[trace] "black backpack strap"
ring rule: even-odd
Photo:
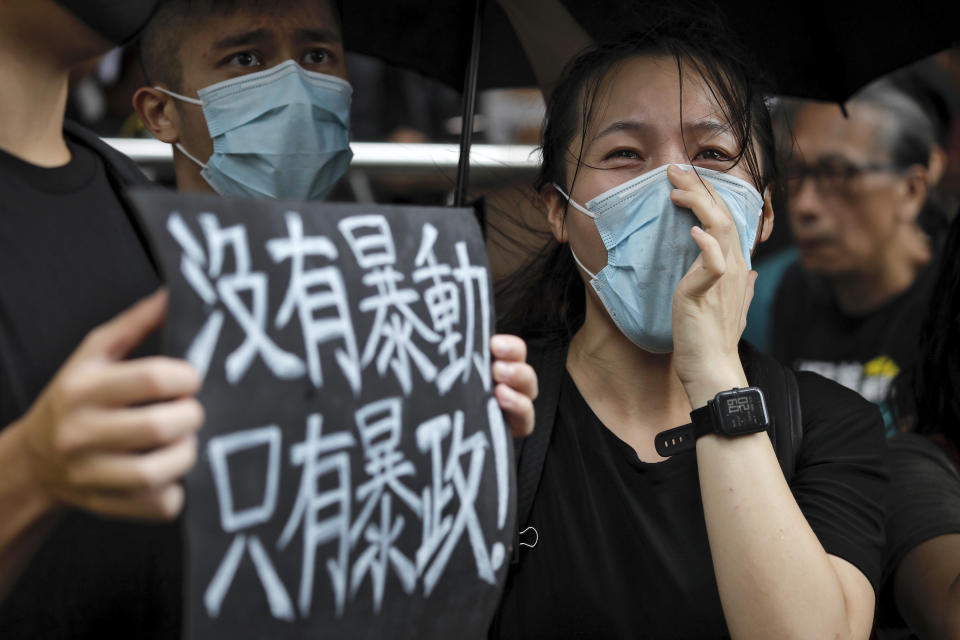
[[[792,478],[803,436],[803,427],[799,391],[795,373],[771,357],[758,351],[746,342],[742,342],[739,349],[749,383],[763,390],[771,420],[771,425],[768,433],[784,474],[788,482]]]
[[[98,155],[103,162],[109,182],[126,212],[129,221],[155,271],[160,274],[160,269],[152,251],[148,238],[125,195],[129,187],[148,186],[153,184],[140,170],[132,160],[106,143],[93,132],[67,119],[64,123],[64,133],[73,141],[89,149]]]
[[[64,123],[64,132],[71,139],[98,154],[103,161],[110,180],[121,191],[131,186],[152,184],[150,182],[133,161],[106,143],[93,132],[67,119]]]
[[[787,368],[783,368],[789,400],[790,420],[790,430],[793,454],[794,469],[796,465],[796,459],[798,455],[802,444],[803,434],[803,428],[799,388],[795,372],[791,369]]]
[[[513,562],[519,562],[519,533],[525,529],[531,513],[533,503],[541,477],[545,459],[551,438],[557,409],[567,350],[565,346],[541,349],[529,349],[528,362],[537,374],[540,393],[534,402],[535,418],[535,426],[531,435],[525,438],[516,440],[514,444],[517,467],[517,531],[514,536],[513,550]]]

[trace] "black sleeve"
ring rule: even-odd
[[[884,557],[886,576],[891,575],[906,555],[918,545],[937,536],[960,533],[960,474],[937,444],[920,435],[905,433],[891,439],[888,453],[891,481],[887,495],[887,515],[886,520],[887,540]]]
[[[799,259],[786,269],[780,281],[771,306],[769,331],[771,355],[786,366],[793,366],[793,361],[796,356],[796,349],[795,344],[799,335],[795,322],[804,318],[804,314],[801,310],[806,308],[807,302],[803,295],[803,281]]]
[[[888,478],[885,457],[886,445],[882,419],[878,409],[856,393],[813,373],[800,371],[797,376],[802,408],[804,433],[791,487],[799,506],[827,553],[842,558],[857,567],[878,591],[882,570],[884,499]]]

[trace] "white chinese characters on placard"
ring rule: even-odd
[[[435,214],[418,217],[415,212],[341,211],[323,217],[305,205],[297,210],[243,203],[251,214],[208,207],[171,206],[169,197],[136,203],[166,210],[149,229],[161,246],[172,293],[169,339],[173,353],[187,358],[203,376],[207,424],[201,434],[201,460],[188,481],[187,529],[194,548],[190,577],[193,636],[244,634],[262,638],[269,620],[298,629],[333,629],[331,637],[374,637],[378,618],[397,618],[382,628],[457,630],[459,618],[471,625],[466,637],[484,635],[476,613],[452,608],[473,597],[491,614],[505,573],[512,533],[512,446],[492,389],[489,343],[493,319],[491,284],[479,232]],[[421,618],[438,621],[423,628]]]

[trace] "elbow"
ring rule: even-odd
[[[951,585],[948,590],[947,605],[944,612],[944,638],[955,639],[960,638],[960,574],[958,574]]]
[[[955,640],[960,637],[960,610],[955,610],[948,614],[949,618],[946,622],[944,638],[948,640]]]

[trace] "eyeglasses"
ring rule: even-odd
[[[786,174],[787,178],[787,190],[788,196],[793,197],[800,193],[806,177],[812,177],[818,193],[823,197],[847,196],[851,195],[855,180],[865,174],[870,173],[896,173],[900,170],[890,163],[879,163],[860,165],[844,161],[826,161],[809,166],[798,163],[788,165]]]

